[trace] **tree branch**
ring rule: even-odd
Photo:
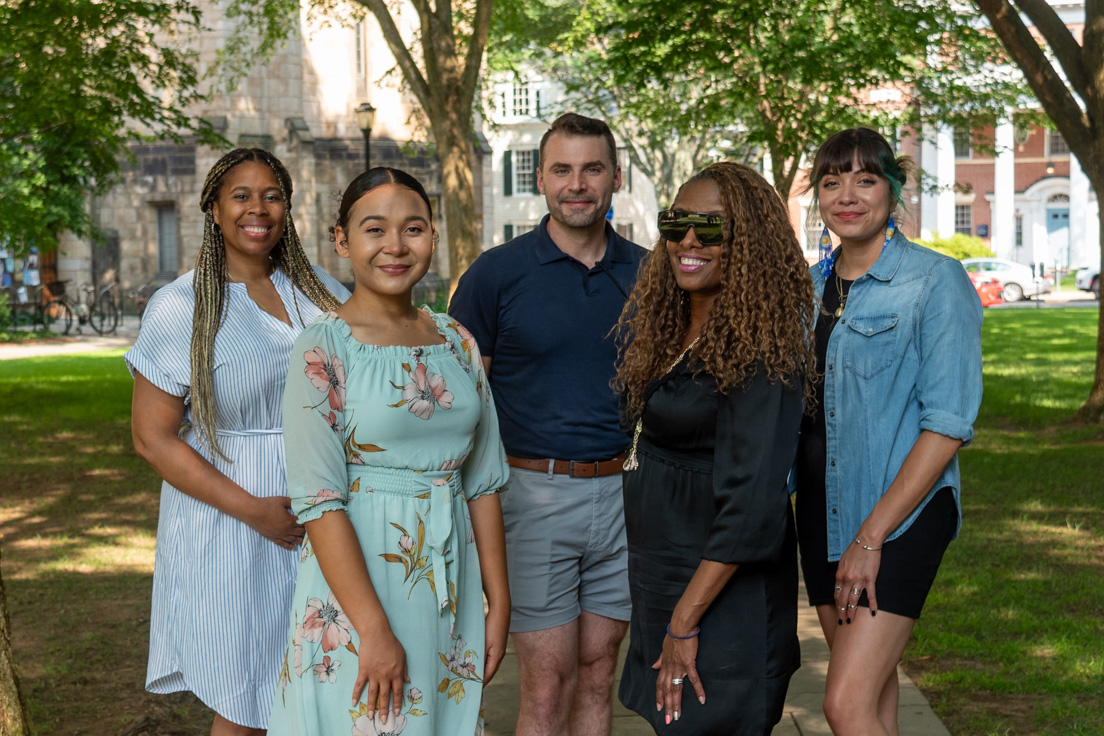
[[[405,79],[418,99],[423,108],[429,110],[433,103],[430,88],[407,47],[384,1],[380,0],[355,0],[360,4],[369,9],[379,22],[383,36],[404,75]]]
[[[1015,8],[1006,0],[975,0],[1015,62],[1023,72],[1027,81],[1043,106],[1068,142],[1080,156],[1091,149],[1091,132],[1088,118],[1023,22]],[[1092,104],[1091,99],[1085,99],[1086,104]]]
[[[493,7],[493,0],[477,0],[471,36],[469,42],[461,78],[461,87],[465,95],[473,95],[478,81],[484,51],[487,43]]]
[[[1084,98],[1088,98],[1088,86],[1082,62],[1082,48],[1053,8],[1044,0],[1016,0],[1017,7],[1029,17],[1043,36],[1077,94]]]

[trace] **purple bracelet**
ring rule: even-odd
[[[700,627],[695,627],[693,631],[689,634],[685,636],[681,636],[675,635],[671,632],[670,627],[670,623],[667,624],[666,631],[668,637],[679,640],[685,640],[693,638],[697,636],[700,632]]]

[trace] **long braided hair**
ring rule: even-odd
[[[334,310],[341,304],[321,282],[305,254],[291,215],[292,182],[288,171],[279,159],[265,150],[238,148],[224,155],[208,172],[202,191],[200,206],[205,215],[203,243],[197,258],[193,282],[195,297],[191,343],[192,421],[201,442],[223,459],[229,460],[221,450],[216,433],[216,412],[214,386],[214,339],[224,320],[227,307],[227,271],[223,233],[214,221],[213,208],[227,173],[242,162],[258,162],[267,165],[275,174],[285,206],[283,234],[269,256],[274,264],[315,304],[323,310]]]
[[[744,384],[762,363],[769,380],[791,386],[801,381],[806,399],[810,399],[815,369],[815,292],[806,263],[780,196],[756,171],[739,163],[722,162],[711,165],[687,181],[711,180],[717,184],[727,219],[720,255],[721,289],[702,328],[694,353],[700,369],[715,378],[718,390],[723,394]],[[616,328],[620,356],[615,386],[624,391],[626,412],[634,420],[643,413],[648,383],[662,375],[680,353],[681,341],[691,322],[688,296],[677,284],[663,237],[645,262]]]

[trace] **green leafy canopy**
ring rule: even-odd
[[[189,106],[202,99],[196,54],[180,39],[201,29],[199,9],[189,0],[16,0],[0,4],[0,236],[19,252],[35,246],[44,251],[56,246],[58,233],[68,230],[80,235],[94,234],[85,196],[109,189],[129,155],[128,146],[136,141],[193,134],[204,140],[218,139],[206,124],[186,114]]]

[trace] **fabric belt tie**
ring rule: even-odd
[[[281,427],[276,429],[262,429],[236,430],[216,429],[216,435],[219,436],[245,437],[279,435],[284,434]]]
[[[619,474],[623,471],[624,454],[622,453],[615,457],[601,461],[578,461],[543,459],[528,459],[507,455],[507,461],[509,466],[520,469],[548,473],[551,466],[551,473],[567,475],[578,478],[591,478]]]
[[[449,610],[451,622],[455,624],[455,593],[457,575],[447,556],[455,556],[455,547],[464,541],[456,539],[452,507],[454,497],[463,493],[461,470],[416,472],[412,470],[360,465],[348,465],[349,483],[360,477],[373,491],[394,493],[428,500],[428,511],[423,519],[426,534],[425,543],[428,548],[428,561],[432,574],[433,588],[439,611]],[[413,529],[410,534],[418,534]]]

